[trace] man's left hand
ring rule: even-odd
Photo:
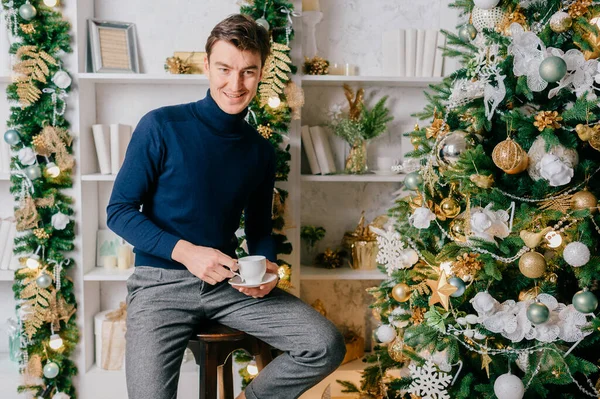
[[[279,279],[277,278],[273,281],[268,283],[262,284],[258,287],[253,288],[249,288],[240,286],[235,286],[235,288],[242,293],[246,295],[250,296],[254,298],[261,298],[265,296],[275,288],[278,283]],[[272,273],[278,275],[278,264],[266,260],[267,268],[267,273]]]

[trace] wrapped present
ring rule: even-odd
[[[125,343],[126,321],[127,314],[125,302],[121,302],[119,309],[103,311],[95,315],[94,319],[95,323],[96,362],[99,368],[106,370],[120,370],[124,369],[125,359]]]
[[[365,342],[364,338],[356,334],[347,334],[343,337],[345,338],[346,354],[341,364],[347,363],[356,359],[362,358],[364,355],[364,350]]]
[[[368,270],[375,269],[377,265],[376,260],[378,250],[378,246],[375,234],[369,229],[369,225],[365,225],[364,210],[358,224],[354,231],[350,231],[345,233],[341,244],[351,253],[352,261],[350,265],[353,269]]]
[[[174,52],[174,57],[177,57],[190,66],[189,72],[186,73],[195,74],[204,74],[204,59],[206,56],[206,52]]]

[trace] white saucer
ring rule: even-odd
[[[266,273],[263,277],[262,282],[258,284],[248,284],[242,281],[240,277],[239,276],[235,276],[229,280],[229,284],[233,286],[252,288],[258,287],[263,284],[269,283],[273,281],[277,278],[277,275],[273,273]]]
[[[392,170],[372,170],[373,173],[377,175],[394,175],[400,173]]]

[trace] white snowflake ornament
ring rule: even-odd
[[[390,226],[385,230],[370,226],[371,231],[377,235],[377,241],[379,250],[376,258],[376,262],[386,267],[387,274],[391,276],[394,271],[411,267],[418,261],[418,254],[410,248],[406,249],[404,244],[400,239],[400,234]]]
[[[419,367],[412,363],[408,366],[413,381],[409,387],[408,392],[422,397],[422,399],[451,399],[446,389],[452,380],[452,376],[443,372],[439,372],[434,362],[430,360],[427,360],[423,367]]]

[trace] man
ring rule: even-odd
[[[277,273],[276,254],[271,234],[272,227],[271,212],[275,170],[275,156],[273,147],[244,121],[248,105],[255,96],[269,48],[269,34],[251,19],[241,15],[234,15],[217,24],[206,43],[205,70],[209,79],[209,89],[206,98],[194,103],[165,107],[150,112],[141,119],[129,145],[124,163],[116,179],[107,211],[108,227],[136,247],[136,269],[127,282],[128,296],[126,371],[129,399],[175,399],[181,362],[188,340],[200,324],[212,320],[253,335],[284,352],[259,374],[238,398],[289,399],[297,397],[337,368],[346,353],[343,338],[331,323],[299,299],[277,288],[275,281],[254,288],[234,287],[226,282],[238,268],[235,258],[236,234],[241,214],[245,210],[245,230],[250,254],[265,255],[268,260],[268,272]]]

